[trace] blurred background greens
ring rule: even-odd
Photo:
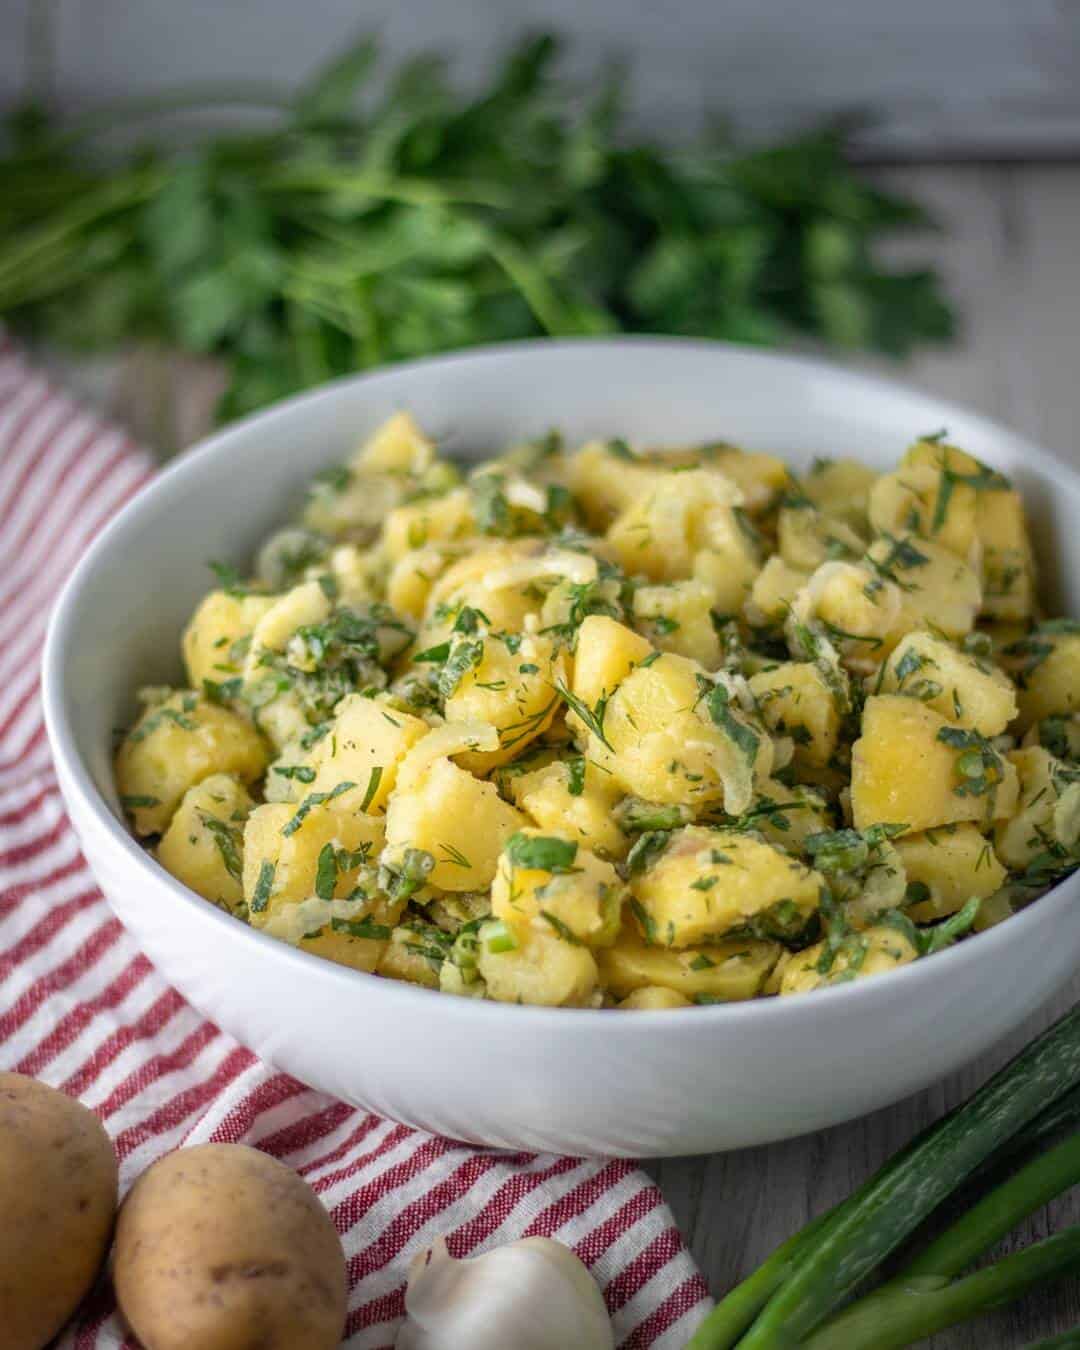
[[[462,88],[446,53],[432,52],[390,63],[373,37],[363,37],[295,90],[246,84],[167,91],[65,112],[44,78],[9,112],[0,167],[0,318],[54,352],[102,353],[130,347],[210,359],[216,417],[226,420],[335,375],[460,347],[524,337],[636,332],[669,333],[768,344],[807,342],[903,355],[919,344],[949,339],[955,318],[932,270],[883,264],[879,245],[892,233],[930,229],[932,222],[916,202],[882,192],[845,155],[852,124],[839,121],[744,148],[720,125],[688,140],[657,144],[626,121],[635,83],[629,72],[610,65],[573,80],[562,74],[556,38],[540,34],[512,44],[479,87]],[[139,383],[153,387],[152,368],[143,365]],[[255,127],[236,110],[258,111]]]

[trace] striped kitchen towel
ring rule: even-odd
[[[128,439],[60,391],[0,334],[0,1069],[29,1073],[78,1097],[98,1114],[114,1139],[125,1189],[149,1163],[175,1147],[209,1141],[244,1141],[281,1158],[311,1183],[334,1218],[345,1245],[351,1286],[346,1344],[358,1350],[390,1348],[403,1310],[404,1276],[411,1256],[445,1233],[452,1253],[460,1257],[526,1234],[552,1235],[575,1248],[603,1288],[620,1347],[679,1350],[709,1307],[708,1294],[657,1188],[634,1164],[483,1150],[425,1135],[320,1095],[262,1062],[202,1017],[165,983],[111,913],[87,869],[61,804],[44,733],[39,695],[39,660],[48,613],[62,582],[95,532],[151,475],[151,462]],[[60,1344],[85,1350],[129,1345],[107,1288],[102,1286]]]

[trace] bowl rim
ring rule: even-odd
[[[540,356],[586,351],[614,353],[626,349],[679,351],[762,365],[787,365],[868,395],[905,397],[932,405],[936,416],[956,417],[989,437],[1008,443],[1046,479],[1064,476],[1080,494],[1080,471],[1010,428],[960,404],[917,389],[903,381],[855,370],[826,358],[711,340],[629,334],[616,337],[517,340],[427,357],[338,378],[276,402],[202,439],[145,483],[92,540],[65,581],[49,617],[42,659],[42,702],[47,736],[59,778],[108,841],[156,886],[164,885],[176,902],[187,907],[193,921],[224,925],[220,932],[262,945],[266,959],[278,962],[284,974],[306,972],[354,994],[362,980],[373,994],[419,1013],[436,1007],[479,1023],[508,1012],[524,1026],[567,1028],[577,1033],[602,1026],[606,1035],[634,1035],[646,1027],[744,1027],[748,1022],[779,1023],[804,1015],[808,995],[834,1010],[865,1005],[905,990],[912,998],[925,981],[948,978],[1004,950],[1010,938],[1052,919],[1078,898],[1079,872],[1009,919],[927,960],[917,960],[875,979],[852,981],[785,998],[759,998],[676,1009],[644,1010],[628,1018],[598,1017],[614,1010],[509,1004],[460,996],[436,1006],[431,999],[447,997],[440,991],[366,973],[306,952],[246,924],[240,936],[238,921],[178,881],[147,852],[114,814],[76,749],[62,678],[70,633],[82,594],[102,561],[155,498],[175,483],[191,478],[277,417],[357,385],[370,387],[407,380],[413,371],[509,360],[529,362]]]

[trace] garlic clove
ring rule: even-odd
[[[587,1269],[569,1248],[546,1237],[533,1237],[506,1244],[474,1258],[458,1260],[451,1256],[442,1237],[428,1251],[418,1254],[411,1263],[405,1302],[407,1317],[398,1334],[395,1350],[504,1350],[510,1344],[517,1350],[614,1350],[614,1337],[600,1290]]]

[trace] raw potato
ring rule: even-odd
[[[117,1204],[118,1168],[111,1142],[96,1117],[79,1103],[34,1079],[13,1073],[0,1073],[0,1340],[6,1350],[42,1350],[63,1327],[92,1286],[107,1253]]]
[[[146,1350],[336,1350],[343,1331],[347,1290],[344,1253],[332,1222],[312,1190],[289,1168],[255,1149],[236,1144],[209,1144],[175,1151],[147,1169],[125,1199],[117,1225],[114,1278],[119,1307]]]

